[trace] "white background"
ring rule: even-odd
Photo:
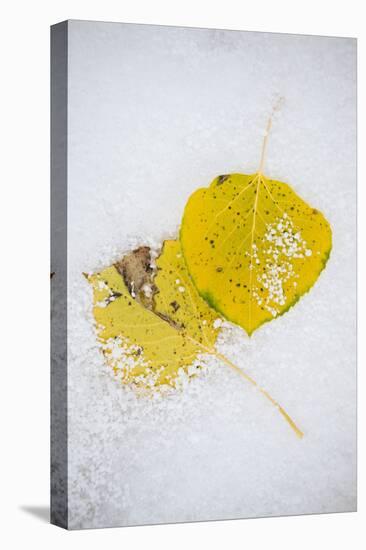
[[[68,533],[46,523],[49,487],[49,323],[48,319],[49,295],[49,25],[68,18],[104,20],[300,33],[352,36],[359,37],[359,60],[364,61],[364,40],[361,34],[361,2],[351,1],[345,3],[308,1],[302,4],[282,1],[252,3],[187,1],[183,3],[156,1],[115,2],[106,0],[102,3],[91,1],[85,2],[73,0],[48,4],[40,2],[12,2],[2,13],[1,53],[2,79],[1,92],[2,162],[1,227],[2,259],[1,280],[2,298],[1,424],[2,428],[1,477],[1,535],[6,549],[28,546],[62,548],[67,544],[69,548],[90,547],[164,548],[203,547],[220,548],[240,548],[246,545],[256,548],[304,548],[309,547],[360,548],[361,526],[365,520],[362,470],[359,475],[360,487],[359,512],[355,514],[257,520],[76,532]],[[364,224],[361,205],[366,192],[361,184],[365,171],[359,154],[360,241]],[[365,120],[365,109],[360,98],[365,97],[364,73],[359,65],[359,120]],[[364,349],[359,350],[359,388],[365,384],[362,370],[365,354]],[[359,464],[365,463],[364,439],[360,429]],[[364,127],[359,127],[359,151],[364,150]],[[364,259],[360,254],[359,281],[364,279]],[[364,316],[360,310],[359,330],[364,329]],[[362,303],[364,293],[360,284],[359,298]]]

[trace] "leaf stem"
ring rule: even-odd
[[[262,175],[263,173],[264,166],[267,146],[269,134],[272,126],[272,117],[270,116],[267,122],[266,130],[265,130],[262,147],[261,157],[258,172],[258,174]]]
[[[264,388],[260,387],[256,381],[236,365],[230,361],[227,357],[220,353],[215,352],[216,357],[217,357],[221,360],[255,387],[262,393],[271,404],[275,406],[298,437],[302,438],[304,434],[298,427],[292,419],[284,409],[280,405]]]
[[[272,126],[272,120],[274,115],[280,108],[284,100],[282,96],[277,99],[277,100],[272,109],[272,112],[268,119],[267,124],[265,131],[262,145],[262,149],[259,167],[258,172],[259,175],[263,175],[263,171],[265,162],[267,146],[269,134]]]
[[[258,385],[258,384],[253,378],[227,358],[226,356],[220,353],[213,349],[208,348],[190,337],[187,337],[202,348],[211,355],[213,355],[223,362],[241,376],[247,381],[254,387],[258,389],[267,400],[276,408],[286,421],[295,433],[297,437],[302,438],[304,434],[285,410],[265,389]]]
[[[253,386],[258,389],[265,398],[272,403],[283,417],[295,433],[300,439],[305,435],[297,426],[290,416],[280,404],[263,388],[250,376],[236,365],[229,360],[226,356],[221,354],[222,353],[215,352],[215,355],[241,376],[247,380]]]

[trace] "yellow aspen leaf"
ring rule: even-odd
[[[308,204],[296,194],[288,184],[268,178],[262,172],[266,138],[265,139],[260,170],[251,176],[237,173],[216,177],[208,188],[200,188],[193,193],[186,204],[180,232],[183,254],[191,277],[199,293],[214,309],[228,320],[241,326],[250,335],[264,323],[284,313],[300,299],[313,285],[327,262],[332,247],[332,235],[330,225],[321,212]]]
[[[167,384],[173,385],[180,369],[187,369],[194,361],[198,353],[203,350],[182,333],[174,328],[167,322],[147,309],[131,296],[121,275],[115,266],[111,266],[98,273],[87,276],[93,288],[94,298],[93,314],[95,319],[98,337],[100,342],[108,365],[112,367],[116,375],[120,375],[122,382],[129,383],[144,388]]]

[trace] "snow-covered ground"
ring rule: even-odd
[[[114,24],[71,21],[69,25],[68,246],[69,459],[69,527],[77,528],[355,510],[356,505],[355,226],[356,162],[355,154],[356,88],[355,41],[349,39]],[[206,374],[192,381],[184,390],[164,398],[139,398],[114,380],[97,346],[92,317],[92,290],[81,273],[105,267],[138,244],[160,245],[164,238],[176,236],[186,199],[195,188],[208,185],[216,175],[234,172],[251,173],[257,170],[265,122],[278,96],[285,98],[280,112],[274,117],[265,172],[269,177],[290,183],[298,194],[326,215],[333,229],[333,249],[329,263],[310,293],[285,315],[261,327],[250,339],[237,327],[228,327],[220,339],[220,349],[249,373],[282,404],[306,434],[300,441],[268,401],[225,365],[214,361]]]

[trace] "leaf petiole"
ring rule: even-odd
[[[276,408],[286,421],[295,433],[297,437],[302,438],[304,434],[285,410],[275,399],[250,376],[241,369],[231,361],[224,355],[220,353],[213,349],[207,348],[189,336],[188,338],[194,342],[207,352],[207,353],[216,357],[236,372],[246,380],[253,386],[258,389],[271,404]]]

